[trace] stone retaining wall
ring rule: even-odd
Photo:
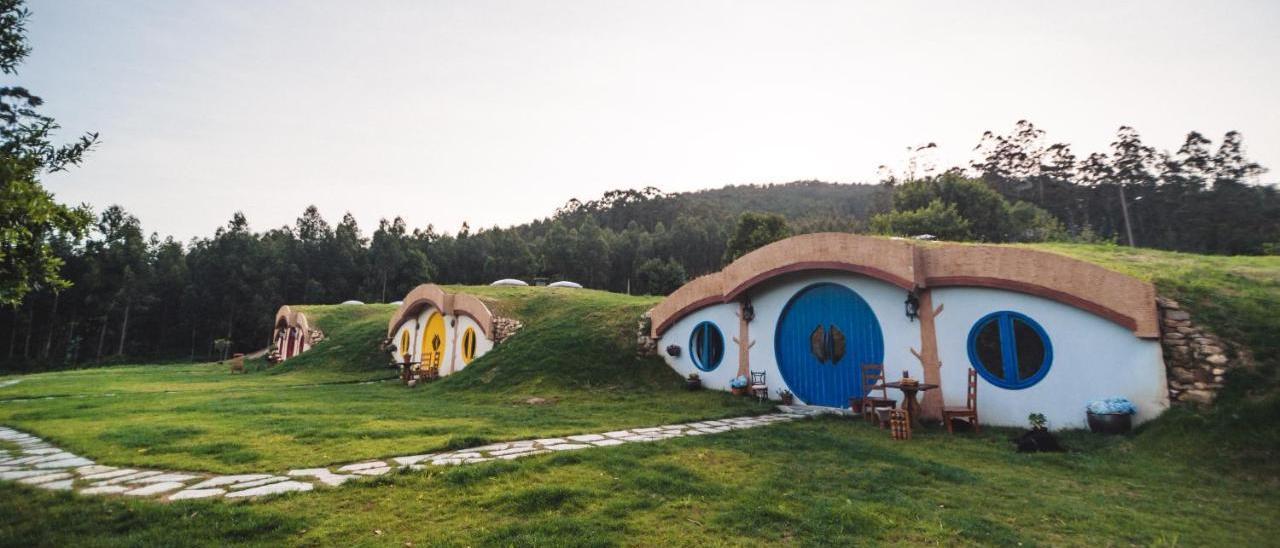
[[[1223,385],[1224,377],[1230,369],[1250,364],[1250,360],[1246,351],[1231,347],[1215,335],[1193,322],[1189,313],[1176,301],[1158,296],[1157,302],[1161,317],[1162,345],[1167,372],[1170,401],[1206,405],[1213,402]],[[1232,360],[1228,356],[1229,352],[1235,354],[1236,359]]]
[[[493,342],[500,343],[512,335],[513,335],[524,325],[519,321],[512,318],[493,316]]]

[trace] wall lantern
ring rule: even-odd
[[[749,297],[745,297],[742,306],[742,319],[748,323],[754,320],[755,316],[754,308]]]
[[[677,345],[674,344],[667,346],[666,351],[670,357],[679,357],[681,353],[681,347]]]
[[[918,316],[920,302],[917,294],[917,290],[913,289],[912,291],[908,292],[906,300],[904,302],[906,316],[910,321],[914,321]]]

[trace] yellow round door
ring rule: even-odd
[[[423,369],[437,368],[441,365],[445,344],[445,332],[443,316],[437,312],[433,312],[429,318],[423,331],[422,342],[422,365]]]

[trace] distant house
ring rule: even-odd
[[[275,361],[285,361],[309,349],[324,336],[321,332],[311,326],[305,314],[300,311],[293,310],[287,304],[278,309],[273,327],[272,342],[275,348]]]
[[[763,371],[773,396],[779,388],[790,390],[801,403],[842,408],[864,393],[863,371],[882,365],[889,382],[908,375],[941,388],[922,393],[924,417],[939,418],[941,406],[964,406],[970,367],[978,374],[978,407],[983,424],[1025,425],[1029,413],[1044,413],[1055,428],[1084,426],[1087,401],[1107,397],[1127,397],[1138,407],[1138,422],[1155,417],[1169,405],[1155,290],[1150,284],[1094,265],[1051,253],[1006,246],[946,244],[830,233],[798,236],[770,244],[744,256],[717,273],[688,282],[650,311],[653,335],[665,360],[681,374],[698,373],[704,386],[727,390],[733,378]]]
[[[433,371],[441,377],[461,370],[494,347],[496,339],[496,318],[481,300],[471,295],[446,293],[439,285],[424,284],[416,287],[407,294],[388,323],[388,332],[393,361],[425,371]]]

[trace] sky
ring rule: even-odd
[[[209,235],[241,210],[257,231],[290,224],[312,203],[333,223],[350,211],[368,236],[381,218],[401,216],[413,227],[505,226],[547,216],[570,198],[593,199],[609,189],[654,186],[669,191],[812,179],[843,183],[876,181],[879,165],[902,166],[909,147],[934,141],[940,166],[965,164],[983,131],[1008,132],[1019,119],[1029,119],[1081,155],[1105,149],[1120,125],[1132,125],[1157,148],[1175,150],[1189,130],[1199,130],[1217,142],[1229,130],[1242,131],[1249,156],[1274,170],[1263,180],[1280,181],[1280,2],[1087,1],[1079,2],[787,2],[554,0],[498,2],[220,0],[199,2],[110,0],[31,0],[28,35],[34,51],[15,77],[5,76],[0,85],[22,84],[43,97],[67,141],[87,130],[101,133],[101,142],[81,167],[44,178],[59,200],[102,208],[117,203],[141,219],[146,230],[183,239]]]

